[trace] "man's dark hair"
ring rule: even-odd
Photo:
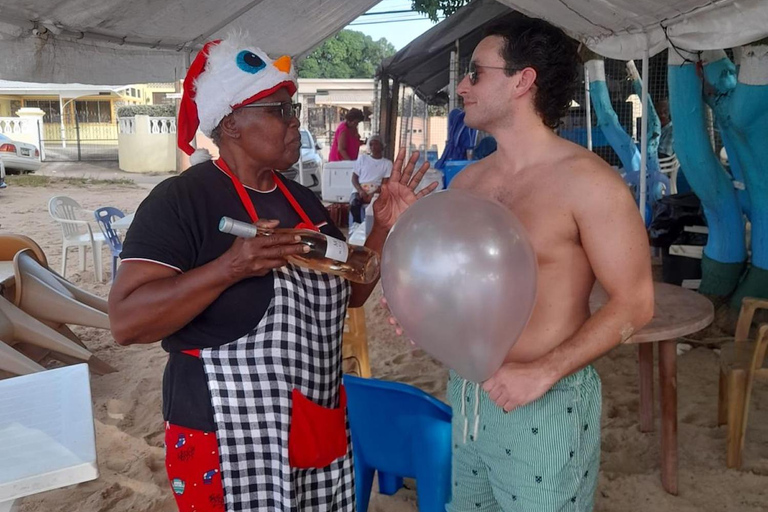
[[[537,73],[534,106],[547,126],[555,128],[567,112],[575,94],[581,61],[577,51],[577,43],[566,35],[562,30],[543,20],[521,16],[520,18],[493,23],[485,31],[484,36],[501,36],[504,41],[501,53],[508,69],[507,74],[511,76],[510,70],[515,71],[527,67],[535,69]]]
[[[351,123],[357,121],[361,122],[364,121],[365,117],[362,111],[356,108],[352,108],[346,113],[345,118],[346,121]]]

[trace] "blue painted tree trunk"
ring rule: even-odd
[[[658,157],[658,148],[661,135],[661,123],[652,99],[649,94],[648,99],[648,115],[646,116],[648,124],[647,133],[647,164],[648,170],[652,172],[659,171],[660,167]],[[642,99],[642,82],[639,74],[633,61],[629,61],[627,65],[632,81],[633,92]]]
[[[638,172],[640,168],[640,152],[631,137],[624,129],[619,122],[618,117],[610,101],[610,96],[605,78],[604,61],[600,59],[589,60],[586,65],[589,71],[590,91],[591,102],[595,112],[598,126],[619,158],[626,173]]]
[[[739,71],[739,79],[732,96],[730,120],[739,137],[737,146],[739,158],[746,157],[741,168],[750,202],[751,234],[751,264],[744,279],[740,284],[732,299],[732,307],[739,307],[744,296],[768,297],[768,140],[768,68],[768,44],[763,41],[759,44],[742,47],[742,59]]]
[[[605,79],[604,60],[600,59],[593,59],[588,61],[586,65],[589,73],[590,85],[590,99],[596,115],[597,123],[608,142],[620,159],[624,172],[624,180],[636,190],[636,200],[639,204],[641,153],[634,141],[621,125],[611,102],[607,84]],[[659,167],[657,157],[658,137],[657,135],[653,151],[654,159],[651,161],[649,152],[647,184],[646,227],[651,223],[651,206],[670,190],[668,178],[658,171]],[[658,119],[654,112],[658,124]]]
[[[701,200],[709,228],[709,235],[702,262],[702,282],[699,291],[711,295],[727,297],[736,289],[746,260],[745,230],[741,208],[730,178],[721,165],[712,148],[705,121],[705,105],[702,98],[702,80],[698,75],[695,62],[699,58],[694,54],[687,54],[689,61],[685,61],[677,51],[669,51],[668,73],[670,113],[673,120],[673,131],[677,156],[686,172],[686,177],[693,190]]]
[[[704,77],[707,83],[704,97],[714,114],[717,127],[729,158],[729,168],[734,181],[734,186],[742,211],[747,217],[751,219],[751,204],[744,180],[743,167],[753,167],[757,164],[753,152],[748,151],[746,140],[740,130],[733,126],[730,109],[732,108],[732,94],[737,86],[737,68],[726,55],[724,51],[707,52],[708,60],[704,68]]]

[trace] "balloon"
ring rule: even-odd
[[[397,221],[384,245],[381,270],[383,291],[392,313],[402,327],[405,334],[429,354],[467,379],[477,382],[485,381],[499,368],[527,324],[535,303],[537,280],[536,256],[520,221],[503,205],[460,190],[448,190],[430,195],[409,207]]]

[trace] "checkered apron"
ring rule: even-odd
[[[350,285],[342,278],[291,265],[274,271],[275,294],[262,320],[249,334],[223,346],[201,350],[200,355],[208,381],[217,431],[226,508],[227,512],[246,511],[293,512],[298,511],[354,511],[353,461],[347,426],[347,453],[326,467],[317,469],[295,469],[289,465],[288,437],[292,407],[292,389],[297,389],[315,404],[330,408],[338,408],[341,379],[341,342]]]

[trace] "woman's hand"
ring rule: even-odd
[[[417,200],[429,194],[439,185],[435,181],[418,193],[414,193],[429,168],[429,163],[425,162],[414,175],[413,173],[415,164],[419,157],[418,151],[412,154],[405,168],[403,168],[406,153],[405,149],[401,149],[393,165],[393,169],[390,178],[382,183],[380,195],[373,205],[375,224],[388,232],[403,212]]]
[[[303,254],[309,252],[310,247],[299,243],[300,239],[298,235],[282,233],[278,233],[268,236],[257,236],[253,238],[245,238],[237,237],[229,250],[222,256],[223,262],[227,267],[228,274],[233,283],[249,277],[264,276],[274,269],[287,265],[287,256]],[[260,229],[274,229],[279,225],[279,221],[273,220],[260,219],[256,224]]]

